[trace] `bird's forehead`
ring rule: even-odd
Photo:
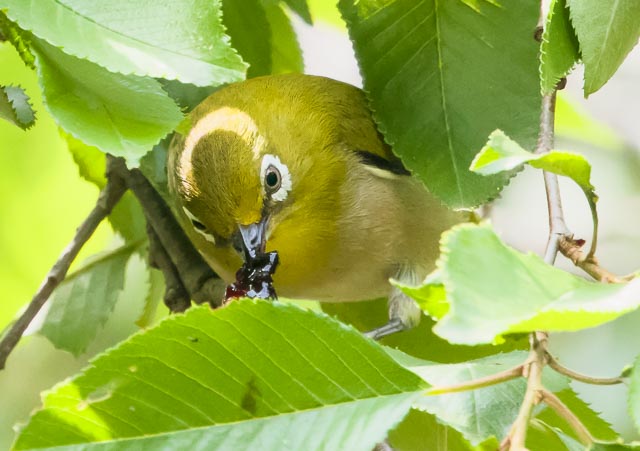
[[[190,130],[186,138],[184,148],[180,158],[180,164],[182,175],[185,176],[192,172],[192,154],[199,141],[208,135],[218,131],[230,132],[236,134],[252,151],[254,160],[259,160],[261,151],[265,146],[265,139],[260,133],[257,125],[251,116],[244,111],[233,107],[220,107],[210,112],[198,119]]]

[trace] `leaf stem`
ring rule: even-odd
[[[26,329],[49,298],[54,289],[64,280],[70,266],[77,256],[80,250],[92,235],[98,226],[108,215],[127,190],[123,180],[113,170],[113,165],[107,165],[107,184],[101,192],[95,206],[84,221],[78,228],[74,237],[61,254],[41,284],[38,290],[25,310],[0,341],[0,369],[4,368],[8,357],[19,341]]]
[[[606,283],[623,283],[628,281],[635,277],[634,274],[622,277],[616,275],[601,267],[598,262],[595,256],[585,255],[581,250],[581,243],[569,236],[563,236],[559,241],[559,250],[564,256],[572,261],[576,266],[580,268],[596,280]]]
[[[438,387],[433,387],[426,392],[426,396],[431,396],[454,393],[465,391],[473,390],[497,384],[523,376],[524,369],[528,362],[524,363],[498,373],[490,375],[480,378],[448,386]]]
[[[576,372],[563,366],[551,355],[547,351],[546,358],[546,362],[553,370],[574,380],[593,385],[614,385],[626,382],[624,377],[619,376],[607,378],[599,378],[586,375]]]

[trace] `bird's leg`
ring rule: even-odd
[[[364,333],[364,335],[375,340],[378,340],[388,335],[415,327],[419,324],[421,316],[421,310],[414,300],[410,298],[395,287],[393,287],[388,303],[389,311],[389,320],[385,325]]]

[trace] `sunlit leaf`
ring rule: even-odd
[[[235,302],[214,312],[207,306],[191,308],[185,315],[175,315],[143,333],[138,334],[97,358],[83,373],[45,395],[43,409],[33,415],[14,446],[17,450],[76,444],[79,449],[234,449],[341,449],[369,451],[408,413],[411,404],[428,387],[419,377],[394,362],[380,346],[349,327],[318,313],[305,311],[292,305],[247,300]]]
[[[521,253],[505,245],[488,225],[464,224],[445,233],[441,242],[441,256],[438,264],[450,306],[448,313],[434,326],[434,332],[453,343],[469,344],[490,343],[509,333],[528,332],[536,330],[563,331],[579,330],[603,324],[640,307],[640,279],[635,279],[626,284],[605,284],[590,282],[544,263],[537,255]]]
[[[160,2],[152,0],[112,0],[108,2],[75,0],[0,0],[0,8],[23,29],[46,41],[53,46],[64,49],[65,53],[93,62],[113,72],[179,80],[201,86],[218,85],[243,79],[246,67],[229,43],[220,19],[220,0],[175,0]]]
[[[640,356],[636,358],[630,378],[629,390],[628,407],[630,415],[634,422],[636,429],[640,432]]]
[[[303,56],[298,41],[297,36],[290,19],[279,4],[275,4],[265,1],[265,10],[270,26],[271,32],[272,58],[272,73],[277,74],[295,72],[293,73],[303,72],[304,68]]]
[[[424,0],[420,1],[408,0],[341,0],[339,6],[348,26],[373,112],[383,134],[405,165],[437,196],[453,207],[472,207],[496,197],[511,175],[505,174],[484,178],[468,171],[476,150],[484,144],[486,136],[498,126],[525,145],[533,145],[537,134],[540,105],[540,84],[538,74],[538,47],[532,35],[539,13],[539,4],[527,1],[498,2],[483,0],[473,2]]]

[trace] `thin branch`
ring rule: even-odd
[[[193,300],[197,303],[209,303],[214,307],[218,307],[223,303],[222,284],[220,280],[193,245],[175,218],[171,210],[160,195],[141,172],[137,169],[128,170],[122,159],[114,159],[114,165],[124,180],[127,186],[134,194],[140,202],[147,220],[152,226],[161,244],[177,270],[181,281]]]
[[[595,440],[588,430],[574,413],[553,393],[545,389],[544,388],[541,392],[542,400],[558,414],[561,418],[565,419],[576,434],[578,438],[584,445],[588,446],[593,444]]]
[[[95,206],[77,230],[74,237],[64,250],[45,278],[28,306],[2,339],[0,343],[0,369],[4,368],[8,357],[19,341],[26,329],[49,298],[54,289],[64,280],[70,266],[84,245],[92,235],[97,227],[108,215],[126,191],[126,187],[122,179],[113,172],[113,168],[110,164],[107,169],[107,184],[100,194]]]
[[[562,366],[556,359],[547,352],[546,359],[547,365],[557,372],[577,381],[594,385],[614,385],[626,382],[624,378],[620,376],[607,378],[599,378],[581,374]]]
[[[595,256],[586,256],[581,250],[582,242],[569,236],[563,236],[559,241],[559,250],[564,256],[572,261],[576,266],[580,268],[596,280],[606,283],[624,283],[635,277],[635,275],[620,277],[608,271],[600,266]]]
[[[165,282],[165,287],[164,302],[171,312],[175,313],[184,311],[190,307],[191,303],[189,294],[181,280],[177,269],[161,243],[155,231],[149,222],[147,225],[147,233],[149,240],[149,261],[152,266],[158,269],[162,272]]]
[[[527,378],[527,386],[524,398],[517,417],[513,424],[509,433],[500,445],[500,451],[520,451],[525,450],[526,434],[533,409],[542,399],[541,394],[544,389],[542,382],[542,372],[545,362],[545,354],[547,334],[543,332],[536,332],[531,335],[531,342],[530,361],[525,368],[525,375]]]
[[[480,378],[448,386],[430,388],[426,393],[427,396],[431,396],[473,390],[497,384],[523,376],[524,369],[528,362],[524,363],[498,373],[490,375]]]

